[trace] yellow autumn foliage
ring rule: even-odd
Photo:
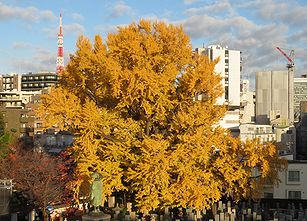
[[[81,191],[83,182],[90,182],[90,174],[95,170],[102,174],[104,185],[103,196],[107,196],[116,190],[125,189],[135,194],[138,208],[142,211],[167,206],[178,206],[198,208],[209,207],[223,196],[227,196],[236,199],[249,196],[255,188],[259,189],[269,177],[273,182],[277,182],[277,172],[283,168],[283,161],[278,158],[276,147],[271,144],[261,144],[256,140],[243,143],[237,138],[232,138],[228,131],[216,126],[220,118],[224,116],[226,108],[216,104],[216,99],[223,94],[220,75],[213,70],[218,60],[210,61],[207,57],[193,53],[189,38],[180,27],[162,22],[150,22],[142,19],[139,23],[133,23],[125,27],[119,27],[117,33],[109,34],[104,44],[100,36],[96,36],[93,45],[87,37],[81,36],[77,42],[77,49],[60,77],[60,85],[42,98],[42,103],[38,111],[45,120],[45,126],[57,124],[60,128],[73,130],[76,136],[73,148],[77,165],[76,176],[80,178],[75,184],[76,199]],[[261,175],[257,178],[252,176],[253,168],[258,168]]]

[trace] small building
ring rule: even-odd
[[[295,159],[296,155],[296,130],[294,126],[282,127],[275,127],[271,125],[253,124],[240,124],[240,137],[242,141],[251,140],[257,138],[263,143],[266,142],[273,142],[277,147],[280,156],[283,156],[291,160]]]
[[[44,133],[35,135],[35,146],[43,151],[53,154],[56,154],[62,151],[67,147],[71,146],[73,144],[74,140],[74,136],[71,132],[67,131],[60,131],[58,132],[54,129],[49,128],[51,129],[47,129]]]
[[[276,135],[271,125],[267,125],[249,124],[241,124],[240,127],[240,137],[242,141],[251,140],[256,138],[260,139],[261,142],[271,142],[276,140]]]

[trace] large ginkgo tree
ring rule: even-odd
[[[277,172],[284,167],[284,161],[278,157],[275,146],[271,144],[260,144],[257,140],[243,143],[237,138],[233,138],[227,130],[218,126],[219,119],[224,116],[226,107],[217,105],[216,99],[224,93],[220,83],[221,77],[214,70],[218,60],[210,61],[207,57],[193,53],[189,38],[180,27],[162,22],[153,22],[142,20],[124,27],[119,27],[116,33],[110,33],[104,43],[100,36],[96,36],[93,45],[87,37],[82,36],[78,39],[76,52],[71,56],[68,64],[60,75],[60,85],[42,98],[42,103],[38,112],[45,121],[45,127],[56,125],[61,129],[71,130],[76,136],[73,148],[77,167],[75,176],[79,178],[70,186],[75,190],[75,197],[78,198],[84,182],[91,182],[90,174],[94,171],[100,172],[103,179],[103,197],[107,196],[118,190],[125,189],[134,193],[138,208],[142,211],[168,206],[179,206],[197,208],[209,207],[223,196],[227,196],[235,200],[248,196],[252,193],[258,193],[261,186],[268,178],[277,183]],[[256,178],[252,176],[252,172],[257,167],[260,175]]]

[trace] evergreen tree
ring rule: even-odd
[[[0,114],[0,158],[2,158],[6,157],[9,152],[9,145],[11,138],[9,134],[6,130],[5,125],[4,118],[2,114]]]

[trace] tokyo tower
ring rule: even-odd
[[[63,48],[63,37],[62,20],[62,13],[60,13],[60,22],[59,26],[58,41],[57,40],[58,46],[57,60],[56,65],[56,73],[58,74],[64,69],[64,65]]]

